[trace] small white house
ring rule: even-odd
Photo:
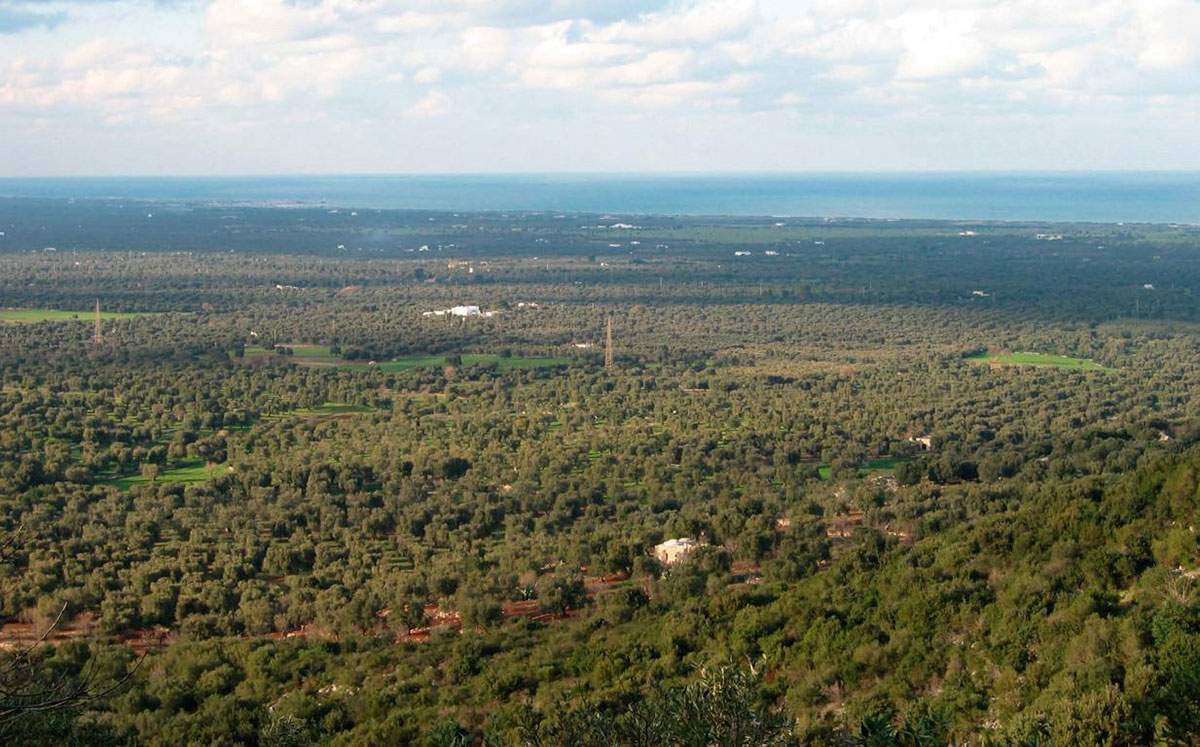
[[[460,305],[445,309],[434,310],[422,312],[422,316],[427,317],[442,317],[447,315],[457,317],[491,317],[498,313],[494,311],[482,312],[479,306],[473,305]]]
[[[933,449],[933,437],[930,435],[924,435],[909,438],[909,442],[916,444],[919,451],[928,451]]]
[[[678,563],[701,546],[699,542],[693,538],[683,537],[668,540],[654,547],[654,557],[665,565],[670,566]]]

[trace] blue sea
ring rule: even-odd
[[[356,176],[0,178],[0,197],[111,198],[136,200],[287,205],[310,204],[344,207],[462,211],[533,211],[675,215],[711,215],[1098,222],[1200,223],[1200,172],[1135,172],[1073,173],[960,173],[736,175],[400,175]]]

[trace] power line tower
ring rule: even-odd
[[[613,332],[612,317],[608,315],[606,329],[605,370],[612,370],[613,366]]]
[[[100,300],[96,298],[95,307],[94,336],[93,339],[94,344],[99,345],[102,343],[102,328],[101,315]]]

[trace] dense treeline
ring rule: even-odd
[[[1061,320],[1097,321],[1123,317],[1196,320],[1200,269],[1196,227],[902,222],[691,218],[526,214],[445,214],[405,211],[252,208],[243,206],[176,206],[170,210],[108,201],[0,200],[0,296],[18,295],[51,306],[86,310],[98,294],[115,310],[199,310],[205,303],[224,310],[253,303],[265,288],[282,288],[284,306],[328,302],[345,289],[404,288],[407,296],[469,291],[488,299],[535,291],[546,300],[642,303],[737,303],[752,297],[782,303],[808,302],[985,307],[1021,312],[1033,309]]]
[[[986,491],[969,490],[903,498],[916,511],[943,514],[938,533],[909,546],[864,528],[830,561],[743,587],[705,584],[722,565],[693,562],[651,584],[651,595],[617,593],[599,598],[580,619],[566,624],[488,623],[459,635],[443,634],[425,643],[390,644],[379,638],[351,637],[339,642],[198,640],[193,635],[167,649],[130,691],[75,724],[117,742],[133,738],[150,744],[261,741],[286,730],[303,743],[384,744],[425,739],[431,744],[456,744],[487,734],[491,744],[519,743],[539,734],[546,744],[598,743],[596,735],[631,734],[631,723],[650,714],[622,715],[648,691],[672,709],[727,710],[730,720],[759,718],[778,707],[800,720],[772,724],[770,740],[816,744],[1103,744],[1194,743],[1200,726],[1195,697],[1200,611],[1192,575],[1179,569],[1196,565],[1195,522],[1200,453],[1162,458],[1117,481],[1092,478]],[[744,681],[715,699],[664,693],[662,683],[692,676],[695,666],[715,666],[706,676]],[[793,524],[776,557],[820,557],[801,525]],[[658,719],[658,743],[693,743],[677,736],[694,723]],[[765,677],[749,681],[720,662],[751,661]],[[678,590],[693,573],[700,585],[679,596]],[[653,700],[638,708],[664,708]]]
[[[127,645],[153,649],[123,695],[69,718],[26,722],[24,738],[118,743],[429,744],[685,744],[738,738],[764,744],[1101,744],[1190,743],[1200,737],[1194,702],[1200,617],[1194,579],[1200,343],[1190,293],[1196,254],[1188,230],[1147,227],[977,227],[911,224],[896,227],[657,219],[632,230],[585,227],[596,219],[254,210],[154,212],[155,229],[128,233],[129,218],[111,204],[78,208],[111,213],[79,224],[77,239],[143,253],[66,251],[0,257],[0,307],[77,309],[78,320],[0,322],[0,533],[19,538],[0,570],[4,643],[57,621],[64,636],[91,640],[38,654],[66,673],[88,661],[119,672]],[[444,258],[291,257],[252,253],[291,236],[349,231],[358,221]],[[651,548],[679,536],[704,545],[676,566],[659,563]],[[1054,353],[1046,366],[990,365],[981,353]],[[196,236],[236,252],[163,253],[198,225]],[[87,309],[98,296],[107,311],[154,312],[104,322],[96,345]],[[461,303],[501,312],[491,317],[423,316]],[[603,368],[604,319],[616,329],[615,371]],[[1069,265],[1081,275],[1067,293],[1047,293]],[[969,287],[987,276],[986,297]]]

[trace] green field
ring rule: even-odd
[[[183,460],[177,466],[162,468],[157,478],[158,483],[189,483],[202,482],[228,468],[224,465],[214,465],[210,467],[202,460]],[[138,474],[126,475],[110,479],[108,483],[122,490],[127,490],[136,484],[146,484],[150,482],[146,477],[139,473]]]
[[[562,366],[569,365],[570,359],[561,357],[515,357],[507,358],[492,354],[463,354],[461,357],[463,366],[497,364],[501,370]],[[352,364],[345,367],[356,370],[369,370],[394,371],[426,367],[444,367],[449,365],[446,355],[412,355],[374,364]]]
[[[343,403],[327,402],[318,407],[298,409],[284,413],[263,416],[265,420],[276,420],[294,417],[302,417],[306,418],[332,416],[333,415],[371,412],[372,408],[367,406]]]
[[[1022,365],[1045,366],[1090,371],[1108,371],[1112,370],[1091,360],[1051,354],[1022,352],[1016,353],[991,354],[987,353],[966,356],[966,359],[975,362],[999,365]]]
[[[292,344],[282,343],[277,347],[290,348],[292,352],[288,359],[298,363],[315,362],[333,363],[338,360],[328,345],[302,344]],[[258,346],[245,346],[244,355],[248,357],[277,354],[275,349]]]
[[[336,358],[328,345],[300,344],[287,344],[283,346],[290,348],[293,352],[294,357],[329,359],[334,359]]]
[[[900,464],[908,460],[906,459],[891,457],[885,458],[869,459],[867,465],[859,470],[859,476],[865,476],[880,473],[890,473]],[[821,480],[829,480],[831,476],[831,466],[827,463],[823,463],[818,468],[819,476]]]
[[[75,311],[36,309],[0,309],[0,321],[18,323],[29,323],[53,321],[75,321],[92,322],[95,318],[95,311]],[[143,313],[127,313],[105,312],[101,311],[102,320],[132,319],[136,317],[150,315]]]
[[[413,354],[375,363],[359,362],[350,363],[338,358],[327,345],[282,343],[279,347],[287,347],[293,351],[292,355],[280,356],[281,360],[309,366],[337,366],[351,370],[379,370],[389,372],[418,368],[439,368],[449,366],[448,358],[453,354]],[[570,364],[570,359],[563,357],[504,357],[494,354],[461,354],[462,366],[496,364],[501,370],[563,366]],[[244,351],[245,359],[277,354],[274,349],[258,346],[245,346]]]

